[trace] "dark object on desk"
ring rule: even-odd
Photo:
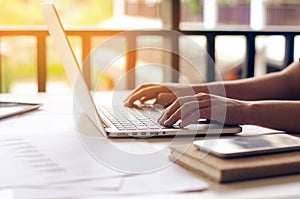
[[[43,104],[34,103],[30,103],[12,102],[5,102],[1,101],[0,104],[0,119],[6,118],[12,116],[20,114],[34,110],[35,110],[41,107],[42,105]]]
[[[171,146],[171,152],[170,159],[180,165],[188,169],[201,175],[209,178],[219,183],[233,182],[236,181],[252,179],[277,176],[283,175],[300,173],[300,151],[289,152],[273,154],[230,159],[224,159],[202,152],[192,145],[186,151],[187,147],[184,145],[180,146]]]

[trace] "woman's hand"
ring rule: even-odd
[[[178,97],[180,97],[188,95],[195,95],[195,92],[192,86],[179,84],[158,84],[152,83],[154,84],[146,84],[142,85],[134,90],[128,97],[124,102],[126,106],[131,107],[133,107],[135,101],[138,101],[143,104],[144,103],[149,100],[155,100],[154,104],[158,104],[164,107],[166,107],[173,103]]]
[[[181,119],[180,127],[184,127],[190,124],[195,123],[201,118],[212,120],[230,125],[245,124],[245,115],[250,104],[250,102],[232,99],[204,93],[200,93],[193,96],[189,96],[181,97],[175,100],[164,112],[158,120],[161,125],[167,126],[171,126],[179,120]]]

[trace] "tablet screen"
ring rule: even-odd
[[[260,154],[286,151],[299,150],[300,148],[300,138],[291,135],[285,134],[267,134],[269,135],[247,136],[239,136],[234,138],[230,138],[205,140],[194,141],[194,145],[199,148],[203,150],[208,151],[213,154],[222,157],[234,157]]]

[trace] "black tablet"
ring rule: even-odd
[[[43,105],[41,104],[35,103],[31,103],[13,102],[8,102],[0,101],[0,119],[5,118],[23,113],[37,109]]]

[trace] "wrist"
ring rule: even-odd
[[[204,84],[194,84],[196,85],[192,85],[192,87],[195,92],[195,94],[202,93],[209,93],[207,86]]]
[[[256,101],[247,101],[244,109],[244,121],[243,123],[247,125],[255,125],[255,120],[256,110],[258,105],[257,105]]]

